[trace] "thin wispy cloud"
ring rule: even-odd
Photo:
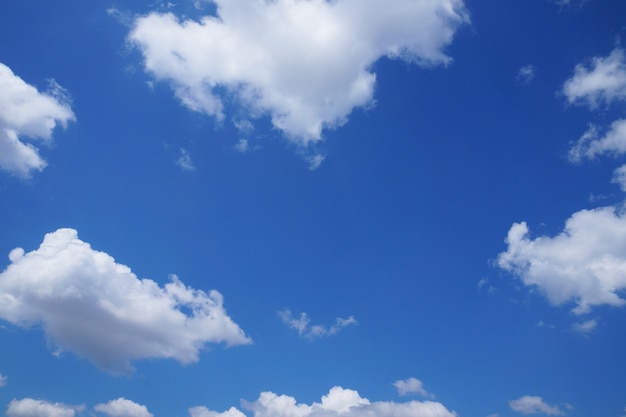
[[[336,334],[344,328],[351,325],[356,325],[358,322],[352,315],[347,318],[336,318],[335,323],[329,327],[324,325],[312,325],[310,320],[307,314],[303,312],[297,317],[294,317],[290,310],[283,310],[278,312],[279,316],[285,324],[289,327],[297,331],[299,336],[309,339],[314,339],[329,336]]]

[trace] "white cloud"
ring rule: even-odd
[[[281,319],[291,328],[296,330],[300,336],[310,339],[318,338],[335,334],[345,327],[359,322],[352,316],[345,318],[336,318],[335,324],[329,328],[323,325],[310,325],[310,319],[306,313],[302,312],[298,318],[294,318],[290,310],[283,310],[278,313]]]
[[[563,231],[555,237],[544,236],[531,239],[528,235],[528,228],[525,222],[513,224],[506,239],[507,251],[499,254],[497,261],[498,266],[520,277],[525,285],[539,288],[552,304],[559,305],[573,300],[576,304],[573,313],[580,314],[589,312],[591,307],[601,305],[622,306],[626,302],[618,294],[626,288],[626,219],[622,210],[615,207],[604,207],[591,210],[582,210],[575,213],[567,220]]]
[[[525,84],[529,84],[534,78],[536,73],[536,67],[533,65],[527,65],[520,68],[516,76],[516,80],[521,83]]]
[[[614,170],[613,175],[611,182],[619,185],[622,190],[626,192],[626,164],[621,166]]]
[[[121,397],[104,404],[98,404],[94,406],[94,410],[101,412],[111,417],[153,417],[153,414],[148,411],[147,407]]]
[[[9,378],[4,375],[0,374],[0,387],[2,387],[6,385],[8,380],[8,379]]]
[[[77,411],[81,411],[83,407],[72,406],[60,403],[53,403],[29,398],[25,398],[21,400],[13,399],[9,404],[6,413],[7,417],[74,417]]]
[[[232,407],[228,410],[222,413],[209,410],[205,407],[193,407],[189,409],[190,417],[247,417],[243,413],[234,407]]]
[[[534,414],[541,413],[549,415],[562,415],[565,413],[557,407],[546,404],[540,396],[529,396],[527,395],[515,400],[508,401],[510,408],[514,411],[525,414]]]
[[[0,318],[24,327],[41,324],[46,334],[62,348],[68,349],[92,361],[101,368],[111,372],[128,372],[132,370],[131,361],[144,358],[173,358],[183,363],[197,362],[200,349],[207,343],[223,343],[229,346],[252,342],[224,311],[222,294],[214,290],[208,293],[185,286],[176,276],[162,288],[150,279],[139,279],[127,266],[117,263],[109,254],[93,250],[89,244],[78,239],[76,230],[60,229],[46,235],[39,248],[28,253],[18,247],[9,254],[11,263],[0,275]],[[182,309],[191,311],[187,315]]]
[[[451,59],[442,51],[450,43],[458,27],[470,22],[462,0],[335,0],[284,0],[274,1],[214,0],[218,15],[201,17],[198,21],[178,19],[173,13],[152,13],[137,18],[128,38],[142,52],[146,71],[156,78],[170,83],[178,99],[191,110],[214,116],[218,121],[224,119],[224,101],[233,102],[248,112],[250,117],[269,115],[274,126],[296,144],[303,146],[321,140],[322,130],[343,125],[354,108],[372,106],[376,75],[372,71],[372,64],[382,57],[404,60],[425,67],[449,63]]]
[[[179,167],[185,171],[194,171],[197,169],[196,168],[188,152],[188,151],[181,147],[180,151],[180,155],[176,162],[176,163]]]
[[[593,331],[597,326],[597,320],[593,319],[589,320],[578,323],[573,324],[572,327],[573,330],[582,334],[587,334]]]
[[[255,402],[244,402],[244,407],[254,412],[254,417],[371,417],[454,417],[458,415],[448,410],[444,405],[438,402],[426,401],[422,402],[412,401],[403,403],[389,402],[371,402],[366,398],[361,398],[357,391],[334,386],[328,394],[322,397],[321,402],[315,402],[310,405],[297,403],[295,398],[285,395],[277,395],[271,392],[263,392]]]
[[[594,108],[603,102],[610,104],[615,100],[622,100],[626,99],[626,57],[623,49],[615,48],[608,57],[594,57],[591,62],[590,66],[580,64],[575,67],[574,74],[571,78],[566,81],[563,87],[563,92],[570,103],[586,103],[590,108]]]
[[[571,162],[579,162],[584,158],[592,159],[597,156],[609,153],[616,156],[626,153],[626,119],[620,119],[613,122],[607,132],[602,135],[598,126],[594,125],[590,125],[588,129],[578,141],[573,144],[569,151],[568,157]]]
[[[434,397],[425,390],[421,381],[413,377],[407,378],[409,379],[394,381],[393,385],[397,390],[399,395],[402,396],[409,394],[418,394],[425,397]]]
[[[249,143],[248,140],[244,139],[240,139],[234,147],[236,150],[242,153],[248,152],[250,149]]]
[[[33,171],[41,171],[46,165],[38,150],[33,144],[23,142],[24,137],[40,141],[49,145],[52,141],[52,132],[58,123],[65,127],[68,122],[76,119],[70,108],[65,91],[55,82],[51,80],[49,90],[45,93],[41,93],[34,87],[26,83],[7,66],[0,63],[0,122],[0,168],[14,175],[27,179]]]

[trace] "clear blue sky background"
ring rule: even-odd
[[[144,417],[143,411],[105,409],[104,404],[121,397],[144,406],[156,417],[187,416],[189,407],[202,406],[221,413],[233,406],[248,416],[283,416],[246,409],[263,391],[294,397],[298,403],[313,405],[334,386],[355,390],[371,402],[437,402],[462,417],[513,416],[527,414],[622,417],[626,412],[626,317],[620,303],[626,287],[626,234],[621,230],[624,195],[615,169],[622,165],[626,131],[614,135],[615,146],[601,140],[626,111],[626,3],[622,0],[555,1],[537,0],[430,1],[454,4],[459,19],[437,21],[429,30],[421,19],[438,19],[428,10],[418,13],[407,31],[419,41],[447,27],[455,36],[432,45],[452,60],[430,59],[418,48],[392,60],[385,51],[373,53],[365,69],[377,77],[370,96],[349,105],[347,113],[321,117],[323,130],[309,135],[271,123],[280,110],[251,106],[225,82],[189,84],[185,94],[175,89],[189,81],[191,72],[167,76],[168,62],[147,70],[148,47],[165,50],[174,32],[157,23],[141,42],[132,38],[147,16],[199,20],[221,12],[212,3],[61,1],[0,2],[0,61],[18,77],[74,116],[58,117],[48,143],[13,125],[20,111],[5,84],[0,84],[0,127],[36,147],[46,167],[19,172],[4,165],[0,175],[0,308],[0,408],[11,417],[53,416],[52,411],[28,411],[27,398],[77,416]],[[107,300],[111,293],[92,288],[90,271],[71,254],[38,262],[35,255],[5,257],[15,248],[37,251],[46,235],[63,228],[76,229],[78,238],[164,289],[174,273],[188,288],[222,293],[227,316],[246,334],[230,347],[201,338],[192,343],[198,357],[186,363],[175,352],[129,356],[116,345],[142,342],[144,326],[137,323],[131,343],[108,334],[107,315],[90,315],[92,306]],[[300,72],[273,68],[279,80],[293,76],[297,82],[284,90],[298,98],[310,83],[309,102],[327,108],[314,76],[333,77],[335,66],[313,53],[313,64]],[[247,52],[213,50],[194,40],[210,34],[200,31],[173,42],[193,56],[238,63]],[[180,97],[197,90],[205,100],[211,87],[224,104],[222,121],[210,110],[194,109]],[[594,141],[607,146],[574,162],[572,151],[592,123],[599,129]],[[505,238],[514,223],[526,222],[530,234],[516,256]],[[579,234],[562,235],[566,220],[583,209],[592,217]],[[146,329],[145,341],[169,346],[181,337],[165,323],[163,333]],[[82,333],[69,318],[57,318],[64,305],[91,326],[102,339]],[[132,363],[133,370],[108,367],[97,359],[109,354]],[[252,85],[268,97],[278,87],[233,76],[235,82]],[[368,1],[375,20],[396,4]],[[602,206],[614,215],[614,225],[603,229],[598,217]],[[577,74],[588,90],[566,90]],[[84,286],[94,303],[75,304]],[[193,307],[182,303],[170,308],[192,317]],[[247,17],[252,0],[232,2]],[[357,40],[377,25],[370,22],[354,32]],[[116,289],[117,275],[105,273],[101,281]],[[392,383],[403,380],[413,388],[403,395]],[[598,73],[614,54],[612,73]],[[386,35],[395,22],[391,17],[379,30]],[[249,50],[263,51],[267,45],[258,40]],[[261,66],[242,70],[246,74],[264,73]],[[58,98],[52,78],[69,98]],[[95,342],[81,351],[77,346],[93,337]],[[540,246],[547,241],[554,243],[553,252]],[[136,313],[151,320],[152,309]],[[343,78],[330,90],[343,91]],[[304,0],[284,1],[276,4],[301,4]],[[589,301],[586,311],[572,310]],[[197,66],[210,75],[212,66]],[[323,47],[338,45],[332,38]]]

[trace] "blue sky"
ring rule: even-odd
[[[530,415],[623,417],[626,413],[626,315],[626,222],[624,200],[626,185],[626,2],[618,0],[386,0],[260,0],[81,2],[0,3],[0,181],[0,352],[0,411],[9,417],[320,417],[324,416],[507,417]]]

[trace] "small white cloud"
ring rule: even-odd
[[[579,162],[585,158],[592,159],[599,155],[609,154],[615,156],[623,155],[626,151],[626,119],[618,119],[612,123],[609,129],[602,134],[600,128],[595,125],[590,125],[587,131],[582,135],[580,139],[573,144],[570,149],[568,155],[569,160],[574,163]]]
[[[306,159],[309,165],[309,170],[313,171],[317,169],[321,165],[325,158],[326,157],[320,154],[313,154],[315,155],[308,156]]]
[[[430,394],[424,389],[423,384],[420,380],[413,377],[407,378],[409,379],[394,381],[393,386],[397,389],[399,396],[404,396],[408,394],[416,394],[420,395],[424,397],[434,398],[433,394]]]
[[[250,148],[248,140],[244,139],[240,139],[234,147],[238,152],[244,153],[249,151],[251,149]]]
[[[153,414],[148,411],[147,407],[121,397],[104,404],[98,404],[94,406],[94,410],[105,414],[111,417],[153,417]]]
[[[594,57],[589,66],[582,64],[576,66],[572,77],[565,82],[562,90],[567,99],[570,103],[576,103],[587,104],[591,109],[595,108],[602,102],[609,104],[616,100],[622,100],[626,99],[626,57],[623,49],[615,48],[608,57]]]
[[[187,150],[181,147],[180,151],[180,155],[178,159],[177,158],[176,163],[182,170],[187,171],[193,171],[197,170]]]
[[[283,310],[278,313],[283,322],[291,328],[296,330],[300,336],[310,339],[333,335],[337,333],[343,328],[353,324],[357,324],[356,319],[352,316],[345,318],[336,318],[335,324],[329,328],[322,325],[310,325],[310,319],[306,313],[302,312],[298,318],[294,318],[290,310]]]
[[[234,407],[232,407],[228,410],[224,412],[218,412],[212,411],[205,407],[193,407],[189,409],[189,413],[191,417],[247,417],[243,413]]]
[[[8,377],[1,374],[0,375],[0,387],[2,387],[6,385],[8,380]]]
[[[41,171],[47,164],[39,154],[39,149],[32,144],[24,142],[24,138],[38,140],[46,144],[52,143],[52,132],[58,124],[65,127],[69,121],[76,120],[70,107],[67,92],[54,81],[50,81],[49,90],[45,93],[41,93],[34,87],[26,83],[7,66],[0,63],[0,122],[0,168],[14,175],[24,178],[30,177],[33,171]]]
[[[529,84],[534,78],[536,74],[537,68],[533,65],[527,65],[520,68],[516,76],[516,80],[521,83],[524,84]]]
[[[254,130],[254,126],[252,122],[246,119],[241,119],[243,120],[237,120],[233,122],[234,125],[240,133],[245,134],[249,134],[253,132]]]
[[[344,125],[354,108],[367,108],[373,105],[376,76],[372,71],[374,63],[384,57],[399,59],[425,67],[448,64],[452,60],[444,53],[459,27],[470,22],[463,0],[434,0],[417,2],[413,0],[262,1],[234,0],[214,0],[216,15],[208,15],[195,20],[177,17],[172,13],[151,13],[137,18],[127,39],[143,53],[145,70],[156,79],[169,83],[178,99],[189,109],[215,117],[219,122],[225,118],[224,100],[252,118],[268,115],[274,127],[284,133],[288,140],[300,147],[322,140],[322,131]]]
[[[613,175],[611,182],[617,184],[618,184],[621,189],[621,190],[626,192],[626,164],[623,165],[614,170]]]
[[[82,406],[72,406],[60,403],[53,403],[29,398],[25,398],[20,400],[13,399],[9,404],[6,414],[9,417],[74,417],[77,411],[82,411],[84,407]]]
[[[498,266],[518,276],[525,285],[539,288],[553,304],[558,305],[572,301],[577,304],[573,311],[576,315],[589,312],[593,306],[605,305],[622,306],[626,301],[619,296],[626,287],[626,219],[622,210],[615,207],[603,207],[592,210],[582,210],[573,214],[566,222],[563,232],[554,237],[544,236],[531,239],[528,235],[528,228],[525,222],[513,224],[506,239],[507,251],[499,254],[497,260]]]
[[[597,326],[597,320],[593,319],[573,324],[572,329],[577,332],[583,334],[588,334],[594,330]]]
[[[530,396],[526,395],[518,399],[509,401],[509,405],[512,410],[524,414],[536,414],[541,413],[549,415],[564,415],[565,413],[557,407],[546,404],[540,396]]]
[[[11,251],[11,263],[0,275],[0,318],[24,327],[40,324],[48,337],[60,346],[88,359],[104,370],[115,373],[132,371],[131,360],[147,358],[173,358],[185,364],[198,361],[199,351],[208,343],[223,343],[229,346],[252,342],[224,311],[222,294],[214,290],[207,293],[187,287],[175,275],[163,288],[150,279],[139,279],[127,266],[117,263],[109,254],[93,250],[89,244],[78,239],[77,232],[72,229],[60,229],[46,235],[39,248],[27,253],[19,249]]]

